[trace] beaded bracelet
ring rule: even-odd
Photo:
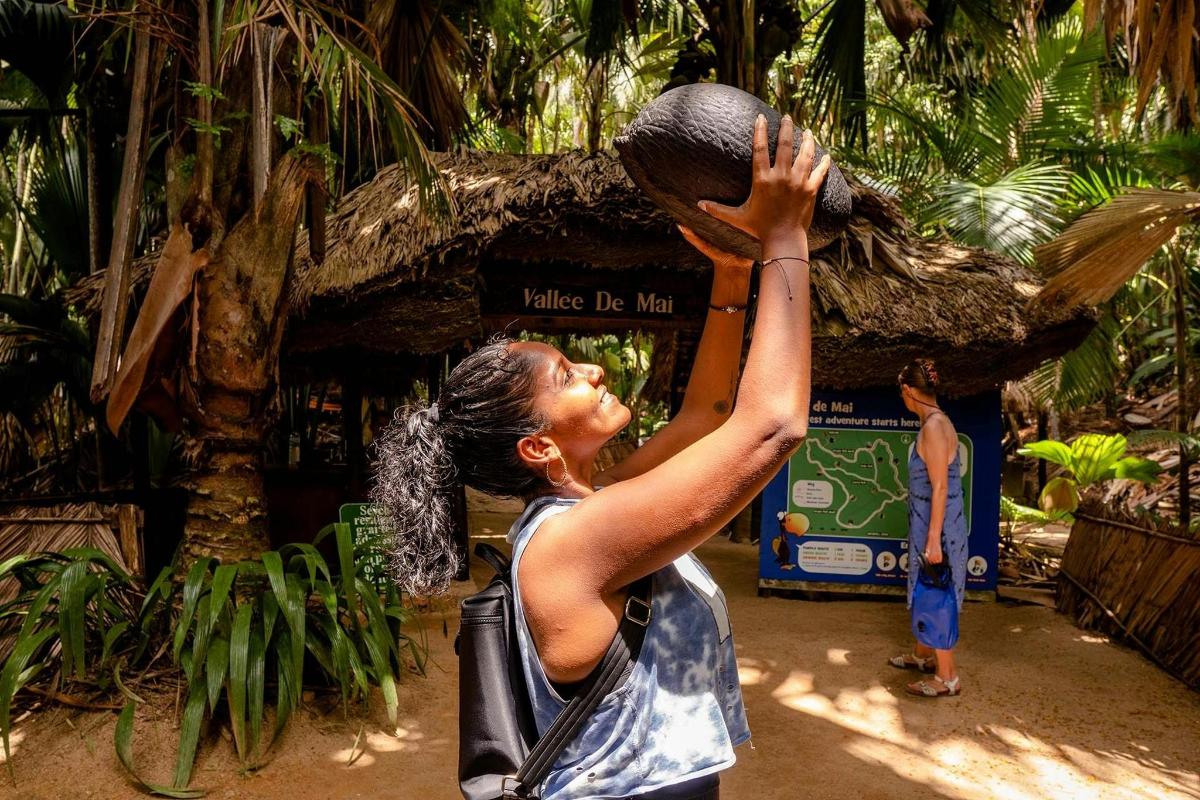
[[[712,310],[722,312],[731,315],[738,312],[745,311],[747,307],[746,305],[729,305],[721,306],[710,303],[708,307]]]

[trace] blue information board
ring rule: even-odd
[[[902,593],[907,582],[908,548],[907,482],[909,457],[919,429],[919,418],[905,409],[895,388],[857,391],[814,391],[807,439],[762,493],[759,588]],[[999,392],[989,392],[965,398],[939,401],[957,428],[966,514],[969,521],[967,593],[996,591],[1001,475],[1001,420]]]

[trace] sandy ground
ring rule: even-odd
[[[905,696],[902,685],[912,675],[887,668],[884,658],[904,648],[907,619],[903,604],[878,602],[813,602],[757,597],[755,548],[716,539],[699,552],[728,594],[754,742],[739,749],[737,765],[724,776],[722,795],[739,800],[814,798],[1200,798],[1200,697],[1165,675],[1134,652],[1076,628],[1064,617],[1044,607],[1006,604],[970,604],[961,620],[960,660],[965,694],[952,700],[926,701]],[[192,783],[214,797],[301,800],[332,798],[455,800],[456,672],[451,638],[458,624],[452,612],[426,618],[432,656],[429,678],[412,677],[401,687],[401,728],[390,732],[379,702],[370,717],[350,719],[308,711],[295,720],[277,757],[256,775],[239,776],[231,745],[216,735],[205,746]],[[26,799],[139,797],[125,780],[112,750],[113,715],[56,710],[19,724],[13,737],[15,786],[0,775],[0,796]],[[176,736],[170,703],[164,703],[157,719],[139,718],[134,753],[147,778],[166,782],[173,767]],[[476,507],[472,533],[499,543],[512,514],[504,507]],[[359,731],[361,756],[348,766]],[[481,567],[473,575],[480,584],[487,576]]]

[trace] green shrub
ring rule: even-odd
[[[119,718],[115,736],[117,755],[140,790],[169,797],[196,797],[203,792],[187,788],[204,723],[217,717],[227,719],[242,768],[253,771],[280,738],[300,701],[303,685],[322,681],[337,689],[343,706],[367,700],[371,685],[380,687],[390,720],[397,723],[397,682],[409,659],[423,673],[425,649],[400,630],[410,617],[398,590],[389,583],[380,590],[365,578],[373,551],[354,547],[348,525],[328,525],[311,544],[290,544],[254,560],[225,565],[206,557],[193,564],[181,584],[167,568],[143,594],[131,577],[100,552],[88,550],[18,557],[0,566],[0,576],[11,572],[22,580],[22,593],[0,611],[0,620],[20,623],[14,648],[0,670],[0,727],[7,755],[11,700],[22,686],[56,665],[65,678],[101,677],[101,684],[122,691],[128,700]],[[143,669],[167,651],[184,676],[186,691],[174,777],[170,786],[151,785],[138,777],[133,764],[132,730],[139,697],[121,681],[121,669]],[[315,546],[332,534],[339,568],[334,573]]]

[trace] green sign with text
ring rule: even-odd
[[[362,568],[363,577],[382,591],[386,589],[388,578],[383,554],[385,529],[382,518],[382,509],[371,503],[350,503],[341,505],[339,512],[339,522],[349,525],[352,542]]]

